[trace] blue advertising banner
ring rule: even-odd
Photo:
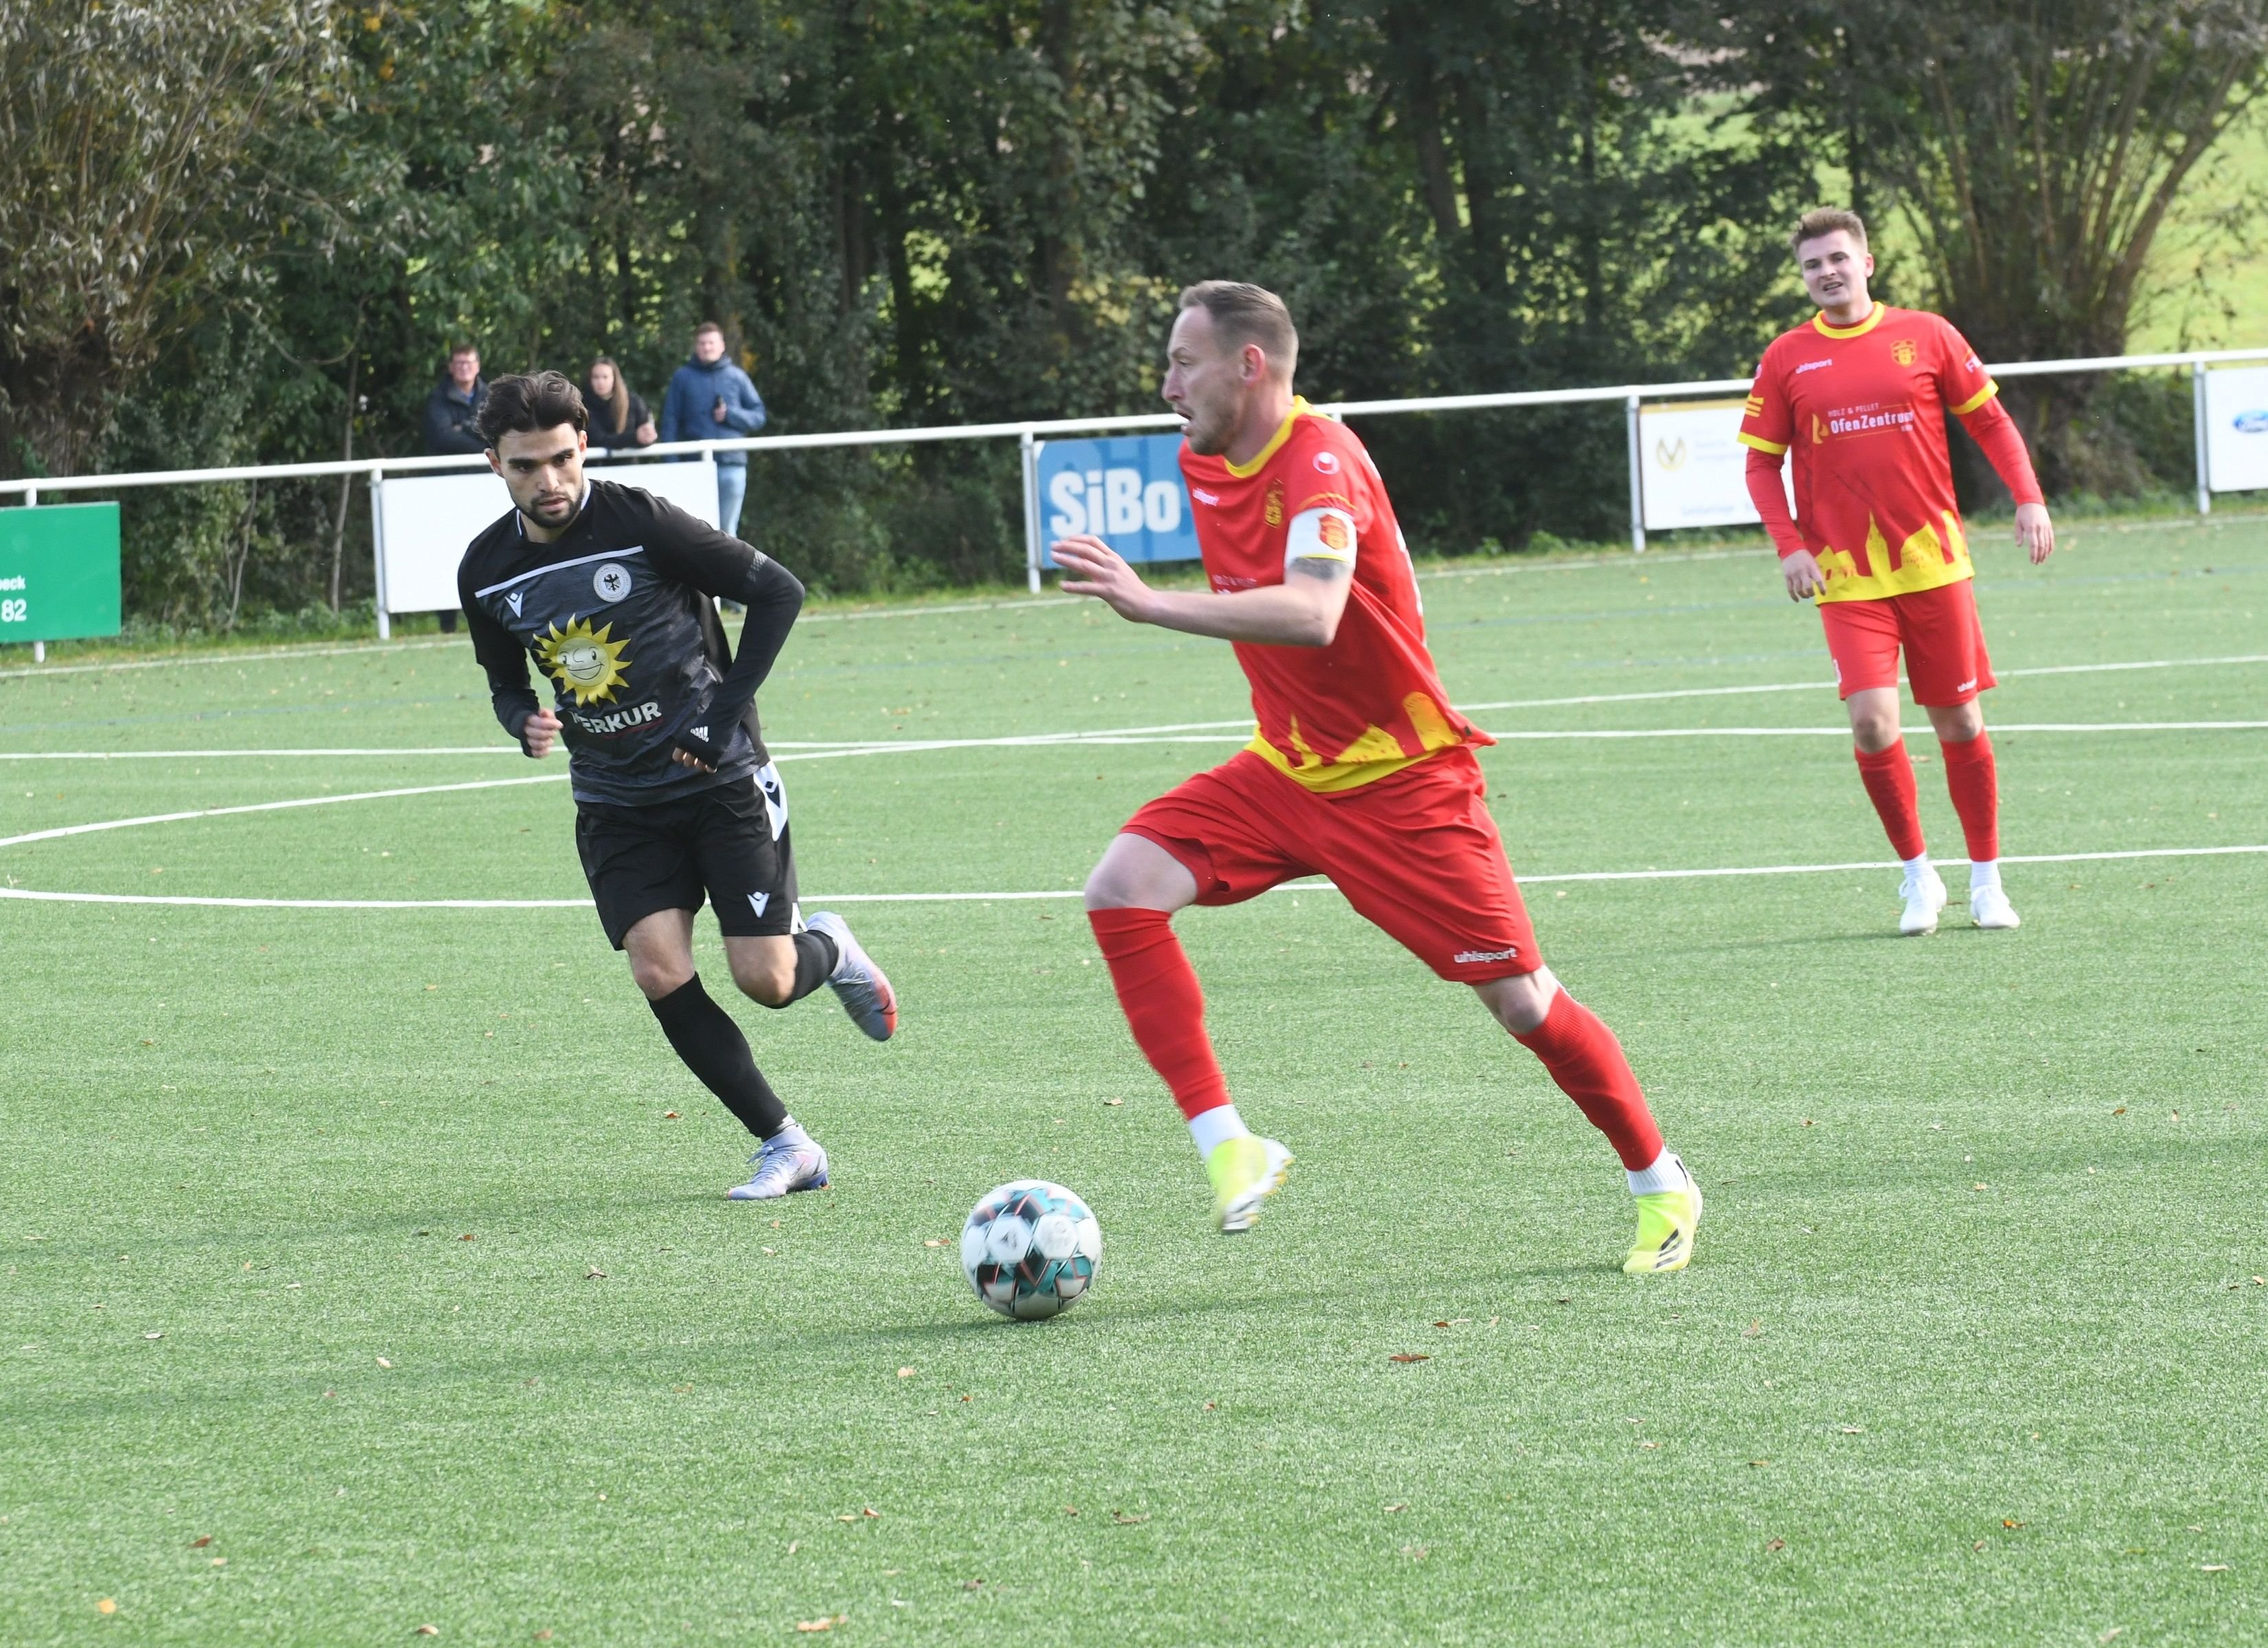
[[[1088,534],[1101,538],[1130,563],[1197,559],[1199,552],[1187,494],[1178,462],[1180,434],[1039,443],[1035,453],[1043,566],[1055,565],[1045,546],[1065,536]]]

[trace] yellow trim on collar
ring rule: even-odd
[[[1984,387],[1970,400],[1951,408],[1955,416],[1964,416],[1977,410],[1999,393],[1997,382],[1989,380]]]
[[[1286,416],[1262,451],[1247,464],[1240,464],[1223,459],[1225,467],[1231,476],[1239,479],[1248,478],[1257,473],[1280,449],[1288,439],[1296,421],[1313,410],[1303,397],[1295,396]]]
[[[1830,339],[1845,340],[1863,335],[1879,325],[1887,314],[1887,305],[1877,300],[1868,319],[1857,325],[1848,327],[1837,327],[1828,323],[1823,312],[1815,317],[1812,324],[1820,334]]]

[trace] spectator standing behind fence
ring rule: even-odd
[[[488,389],[481,373],[481,358],[477,348],[468,342],[452,346],[444,376],[428,397],[423,416],[424,445],[429,455],[453,454],[482,455],[487,445],[475,425]],[[453,607],[436,614],[442,633],[456,632],[458,612]]]
[[[584,396],[589,419],[588,436],[590,445],[614,451],[651,445],[657,439],[657,429],[645,402],[627,386],[615,360],[603,355],[593,361],[586,375]]]
[[[659,432],[662,442],[690,441],[753,435],[768,421],[765,408],[749,376],[738,366],[725,359],[725,340],[720,326],[707,320],[696,329],[692,357],[674,373],[665,398]],[[726,534],[736,536],[747,486],[747,456],[743,451],[726,451],[715,453],[718,481],[719,526]]]
[[[428,397],[424,413],[424,438],[427,453],[480,455],[486,446],[475,425],[488,388],[481,374],[481,358],[477,348],[467,342],[452,347],[443,378]]]

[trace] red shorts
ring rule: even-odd
[[[1533,972],[1543,964],[1497,828],[1485,806],[1486,784],[1477,760],[1468,748],[1449,748],[1370,784],[1327,795],[1308,791],[1248,750],[1143,806],[1123,828],[1170,852],[1196,878],[1200,905],[1241,902],[1292,879],[1319,874],[1329,878],[1359,913],[1395,938],[1445,979],[1472,984]]]
[[[1868,600],[1821,603],[1820,611],[1842,699],[1859,691],[1898,686],[1898,652],[1903,646],[1914,702],[1922,706],[1949,707],[1969,703],[1982,690],[1996,686],[1975,604],[1971,579],[1963,579],[1922,592]]]

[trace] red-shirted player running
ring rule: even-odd
[[[1220,1229],[1248,1230],[1292,1159],[1281,1144],[1253,1136],[1237,1114],[1205,1031],[1201,989],[1169,922],[1187,904],[1234,904],[1298,876],[1328,875],[1353,906],[1447,979],[1469,984],[1615,1146],[1639,1204],[1638,1238],[1623,1268],[1636,1274],[1681,1270],[1690,1260],[1702,1197],[1681,1160],[1666,1148],[1616,1038],[1545,969],[1493,820],[1475,748],[1493,741],[1452,707],[1427,650],[1413,571],[1382,482],[1358,438],[1292,395],[1297,334],[1280,298],[1253,285],[1210,281],[1182,292],[1162,394],[1187,423],[1182,460],[1211,592],[1153,592],[1100,539],[1077,536],[1052,546],[1069,592],[1096,596],[1130,620],[1231,641],[1251,684],[1258,731],[1245,751],[1138,810],[1086,882],[1086,909],[1136,1040],[1182,1107],[1210,1176]]]
[[[1944,414],[1959,416],[2016,500],[2015,539],[2037,565],[2053,552],[2053,529],[2020,432],[1997,398],[1997,387],[1962,335],[1941,316],[1875,303],[1867,289],[1874,268],[1862,221],[1848,210],[1820,210],[1803,216],[1793,238],[1801,276],[1822,314],[1776,339],[1764,353],[1742,424],[1749,489],[1778,548],[1791,599],[1815,595],[1854,735],[1860,777],[1904,864],[1902,933],[1933,932],[1948,894],[1927,856],[1899,719],[1897,663],[1902,646],[1913,696],[1933,722],[1970,859],[1970,912],[1979,929],[2015,929],[2020,921],[1999,882],[1997,773],[1977,695],[1995,684],[1972,594],[1973,569],[1953,488]],[[1796,518],[1790,519],[1779,471],[1793,449]]]

